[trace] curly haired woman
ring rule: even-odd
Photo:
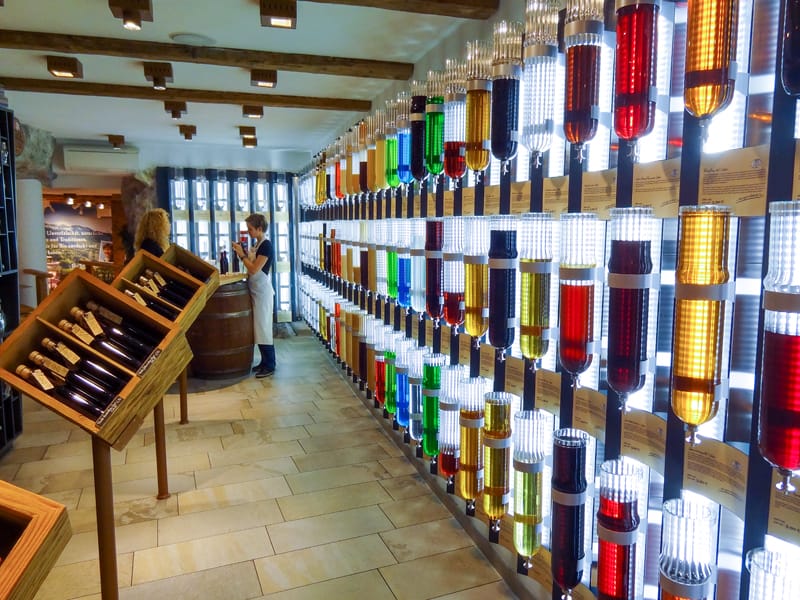
[[[137,251],[142,249],[156,256],[160,256],[170,247],[170,239],[171,227],[168,213],[164,209],[158,208],[147,211],[142,217],[138,225],[134,241],[134,249]]]

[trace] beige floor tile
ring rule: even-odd
[[[67,441],[70,435],[70,430],[60,430],[58,431],[44,431],[36,433],[27,431],[18,437],[14,442],[15,448],[26,448],[40,446],[60,445]]]
[[[288,521],[365,506],[375,505],[389,500],[390,496],[376,481],[304,494],[283,497],[277,500],[284,518]]]
[[[21,464],[41,460],[45,455],[47,448],[44,446],[35,446],[37,447],[23,448],[12,448],[12,450],[2,458],[2,464]],[[25,417],[27,420],[27,413]],[[27,421],[25,425],[27,428]]]
[[[386,489],[395,500],[399,500],[429,494],[430,490],[418,473],[413,475],[397,477],[381,481],[381,485]]]
[[[434,597],[486,584],[501,579],[497,573],[476,548],[471,547],[426,557],[379,569],[382,575],[398,600],[411,600]]]
[[[92,461],[91,454],[87,455],[82,455],[62,457],[46,460],[41,460],[34,462],[25,462],[20,468],[17,474],[17,478],[26,479],[44,476],[52,473],[78,471],[92,468]],[[110,452],[112,466],[123,463],[125,459],[125,453]]]
[[[297,468],[290,456],[259,461],[253,464],[241,465],[232,465],[197,471],[195,472],[196,486],[199,489],[233,483],[237,483],[269,478],[298,472]]]
[[[278,523],[284,520],[275,499],[261,501],[222,508],[214,510],[187,514],[162,519],[158,520],[158,545],[165,545],[247,529]]]
[[[271,430],[275,429],[310,424],[315,422],[309,413],[299,413],[297,414],[284,415],[259,419],[241,420],[232,421],[232,428],[235,433],[247,433],[264,430]]]
[[[372,460],[378,460],[388,456],[378,444],[371,444],[370,445],[354,447],[322,452],[318,452],[301,456],[295,456],[294,461],[300,472],[322,470],[352,464],[356,464],[366,462]]]
[[[359,599],[380,600],[395,600],[394,596],[377,571],[368,571],[368,572],[340,578],[269,595],[269,600],[322,600],[343,599],[354,600]]]
[[[182,493],[178,495],[180,515],[182,515],[265,500],[288,495],[292,493],[283,477],[275,477],[267,479],[230,484],[197,490],[193,490]]]
[[[99,563],[96,559],[84,562],[55,566],[50,572],[36,595],[34,600],[66,600],[74,598],[80,598],[100,592],[100,582]],[[117,574],[119,588],[130,587],[133,561],[133,553],[117,555]]]
[[[273,551],[264,528],[260,527],[246,530],[138,551],[134,554],[133,585],[232,564],[272,555]]]
[[[453,517],[414,525],[381,533],[381,537],[392,552],[398,562],[405,562],[431,555],[472,546],[472,541]]]
[[[94,484],[94,477],[92,468],[79,471],[59,472],[51,473],[28,479],[24,479],[17,476],[13,483],[18,486],[36,493],[43,494],[55,493],[84,488]]]
[[[343,486],[386,478],[390,476],[379,462],[367,462],[365,463],[327,469],[320,471],[313,471],[286,476],[287,482],[295,494]]]
[[[377,421],[371,416],[362,416],[348,421],[337,424],[335,429],[337,433],[346,434],[350,434],[354,432],[373,429],[380,429]],[[331,427],[329,423],[315,423],[309,416],[309,424],[305,424],[305,429],[313,436],[326,436],[331,434]]]
[[[273,402],[269,404],[264,403],[256,405],[254,408],[242,410],[242,416],[246,419],[261,419],[271,417],[307,413],[314,413],[317,409],[313,402],[293,402],[281,403]]]
[[[499,581],[439,597],[437,600],[516,600],[517,597],[503,580]],[[550,598],[550,596],[542,596],[545,598]]]
[[[349,407],[323,411],[319,410],[315,410],[311,412],[315,422],[320,423],[337,423],[341,421],[347,421],[364,417],[371,414],[363,405]]]
[[[264,595],[269,594],[375,569],[379,567],[394,564],[395,560],[378,535],[371,535],[276,555],[254,561]]]
[[[229,421],[222,421],[218,422],[210,421],[190,421],[193,417],[190,406],[189,413],[190,423],[183,425],[176,423],[167,425],[165,438],[167,442],[183,442],[211,438],[215,438],[232,434],[233,430]],[[154,443],[154,432],[150,429],[144,433],[144,443],[140,445],[150,445]]]
[[[398,445],[402,443],[402,436],[399,434],[395,441],[390,440],[386,439],[382,440],[379,444],[381,448],[385,451],[388,456],[395,457],[403,457],[404,453]]]
[[[375,533],[392,529],[391,523],[377,506],[356,509],[302,519],[268,526],[269,535],[276,553],[281,553]]]
[[[113,467],[112,476],[115,482],[122,482],[148,478],[157,474],[154,448],[151,447],[153,455],[149,461],[134,462]],[[180,456],[167,457],[167,471],[170,475],[210,469],[210,462],[207,453],[199,453]]]
[[[116,547],[118,553],[128,553],[155,546],[158,542],[157,532],[158,522],[154,520],[115,527]],[[98,558],[98,544],[96,530],[79,533],[74,533],[56,564],[61,565],[87,561]]]
[[[224,450],[228,450],[246,447],[258,446],[278,442],[283,442],[307,438],[310,436],[303,426],[299,426],[282,428],[271,430],[263,430],[246,433],[238,433],[222,437],[221,439]]]
[[[19,468],[18,464],[11,463],[9,464],[4,464],[0,465],[0,480],[9,481],[13,480]]]
[[[386,438],[382,431],[375,429],[370,429],[353,432],[344,433],[337,431],[332,434],[321,436],[316,436],[301,440],[300,443],[306,452],[310,454],[345,448],[375,444],[386,441]]]
[[[445,518],[450,516],[450,512],[434,495],[430,494],[388,502],[380,505],[380,507],[397,528]]]
[[[153,495],[125,502],[116,502],[114,508],[115,524],[119,526],[171,517],[178,515],[178,496],[174,494],[168,498],[160,500]],[[73,533],[96,530],[96,512],[94,506],[87,508],[78,508],[69,512]],[[86,493],[93,494],[92,489]]]
[[[383,459],[379,461],[387,470],[393,478],[405,475],[412,475],[417,473],[416,467],[404,456],[398,457]]]
[[[239,448],[210,453],[209,455],[212,468],[233,465],[239,465],[256,463],[266,459],[299,455],[303,455],[304,451],[297,441],[292,441],[271,443],[257,446]]]
[[[181,600],[185,599],[200,600],[243,600],[260,596],[261,590],[253,561],[247,561],[238,563],[136,585],[120,591],[120,600],[145,600],[162,599]]]
[[[81,496],[82,491],[79,489],[73,489],[60,492],[55,492],[44,494],[49,498],[65,506],[69,511],[77,509],[78,504]]]
[[[166,441],[167,459],[178,457],[203,453],[210,453],[222,451],[222,447],[219,437],[207,438],[184,441]],[[126,464],[144,461],[152,461],[155,454],[155,444],[142,447],[129,449]]]
[[[115,505],[121,503],[148,499],[155,496],[158,490],[157,479],[153,478],[117,483],[113,484],[113,494]],[[173,494],[177,494],[194,489],[194,476],[182,474],[168,474],[169,491]],[[79,508],[94,508],[95,502],[93,488],[85,488],[79,503]]]

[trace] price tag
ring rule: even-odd
[[[668,218],[677,217],[678,211],[680,175],[680,157],[668,160],[634,165],[632,200],[633,206],[649,206],[653,208],[655,216],[659,218]]]
[[[61,342],[56,343],[56,350],[59,355],[66,361],[71,365],[75,365],[80,362],[81,358],[67,346]]]
[[[603,441],[605,440],[605,423],[606,407],[607,403],[605,394],[589,388],[579,388],[573,395],[573,421],[575,426],[585,431],[597,439]]]
[[[587,172],[583,174],[582,183],[582,210],[588,212],[596,212],[599,219],[607,220],[609,217],[609,210],[615,207],[616,203],[616,197],[617,175],[616,169],[611,169],[604,171]]]
[[[748,458],[746,454],[731,445],[712,439],[704,439],[696,446],[686,445],[684,456],[684,488],[699,493],[725,507],[744,520],[748,464]]]
[[[166,285],[166,281],[162,275],[156,271],[153,271],[152,274],[153,279],[155,279],[156,283],[161,287],[165,286]]]
[[[547,411],[556,416],[560,415],[561,381],[561,374],[543,369],[537,370],[535,394],[535,406]]]
[[[766,194],[769,157],[769,145],[731,150],[720,154],[702,156],[698,197],[700,204],[724,204],[730,206],[737,216],[763,216],[766,211]]]
[[[772,484],[770,492],[770,502],[768,528],[769,534],[796,545],[800,545],[800,494],[795,493],[786,495],[775,487],[781,478],[777,471],[773,471]]]
[[[551,211],[556,215],[567,212],[568,208],[568,176],[562,176],[560,177],[553,177],[544,179],[543,192],[543,206],[545,211]]]
[[[646,411],[631,409],[623,413],[622,430],[621,434],[622,444],[622,454],[635,459],[643,463],[653,470],[663,475],[665,454],[667,424],[665,419]]]
[[[425,323],[425,336],[426,334],[425,342],[426,346],[432,349],[433,347],[434,325],[432,320],[426,318]]]
[[[505,391],[516,394],[522,398],[524,391],[524,374],[525,364],[523,360],[515,357],[506,357],[505,385]]]

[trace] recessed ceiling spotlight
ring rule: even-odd
[[[245,138],[256,138],[256,126],[238,126],[240,137]]]
[[[256,148],[257,146],[257,138],[255,137],[246,137],[242,138],[242,144],[244,148]]]
[[[54,77],[64,78],[83,79],[83,69],[82,65],[78,59],[73,57],[47,55],[46,58],[47,69]]]
[[[66,198],[66,204],[70,206],[74,205],[74,197],[70,195],[69,194]]]
[[[261,22],[262,26],[290,29],[295,29],[297,16],[297,4],[296,0],[260,0],[260,8]]]
[[[259,119],[263,117],[263,106],[257,105],[244,105],[242,113],[243,117],[255,119]]]
[[[251,85],[259,87],[274,88],[277,83],[277,70],[259,69],[251,69]]]
[[[141,30],[143,21],[153,22],[153,17],[152,4],[151,0],[109,0],[108,3],[113,16],[122,20],[124,29],[131,31],[137,31]]]
[[[105,208],[105,204],[103,202],[99,202],[101,203],[98,203],[96,208],[99,210],[103,210]]]
[[[86,208],[90,208],[92,207],[92,203],[90,200],[86,200],[84,203],[84,205]]]

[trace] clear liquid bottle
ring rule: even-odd
[[[659,561],[661,600],[681,600],[685,598],[704,600],[714,597],[714,588],[716,581],[715,539],[717,534],[717,510],[713,510],[708,504],[701,504],[684,499],[672,499],[664,502],[662,510],[662,541]]]
[[[398,403],[398,423],[408,431],[410,439],[421,442],[423,433],[422,426],[423,398],[423,367],[425,359],[430,355],[429,350],[423,347],[412,347],[407,354],[408,369],[409,401],[405,408],[406,414],[402,416],[400,407]]]
[[[420,218],[410,219],[411,237],[411,307],[422,319],[425,312],[426,270],[425,245],[425,220]]]

